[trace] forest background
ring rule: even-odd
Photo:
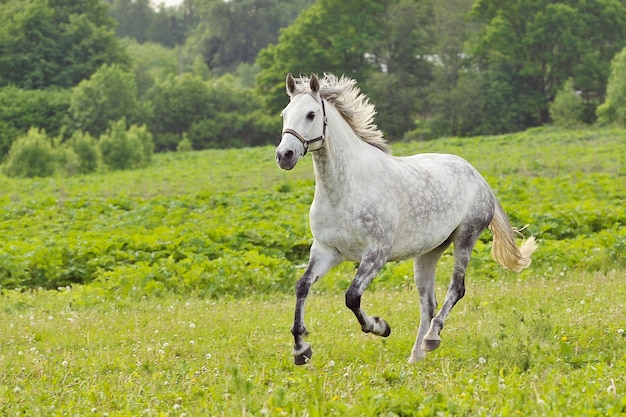
[[[30,0],[0,1],[0,157],[9,176],[46,176],[58,173],[71,174],[104,169],[130,168],[148,165],[152,151],[240,147],[273,144],[280,129],[279,111],[286,103],[284,75],[332,72],[353,77],[378,109],[377,122],[389,140],[408,140],[507,133],[551,123],[566,125],[625,123],[625,103],[626,33],[626,0],[503,1],[499,0],[294,0],[185,0],[175,8],[152,4],[147,0]]]

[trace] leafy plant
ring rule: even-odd
[[[8,176],[25,178],[40,177],[44,177],[53,175],[57,166],[57,155],[45,133],[37,129],[30,129],[26,135],[17,139],[10,149],[5,167],[5,171]]]
[[[152,136],[147,130],[145,126],[138,127],[133,125],[127,131],[125,118],[111,124],[109,130],[106,135],[101,136],[98,145],[104,164],[111,169],[116,170],[131,169],[141,167],[148,165],[151,159],[154,148],[152,140]]]

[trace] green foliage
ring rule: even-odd
[[[262,107],[261,103],[250,89],[241,88],[236,78],[230,75],[206,82],[198,77],[187,73],[179,77],[170,77],[164,82],[155,85],[148,93],[153,106],[150,126],[154,129],[156,151],[175,150],[181,140],[183,133],[187,132],[194,149],[199,149],[266,145],[269,137],[274,137],[280,129],[280,118],[269,116]]]
[[[583,113],[585,109],[584,104],[582,99],[576,90],[573,79],[570,78],[564,85],[562,89],[558,91],[554,100],[550,105],[550,116],[554,124],[564,127],[572,127],[582,123]]]
[[[88,0],[69,4],[61,0],[48,1],[13,1],[0,3],[0,57],[0,86],[12,85],[26,89],[41,89],[53,86],[68,88],[88,77],[104,64],[117,64],[126,66],[129,59],[113,35],[112,28],[114,23],[106,14],[106,5],[98,0]]]
[[[26,178],[51,176],[55,172],[57,164],[57,154],[45,133],[36,129],[30,129],[26,135],[17,139],[12,146],[8,155],[5,167],[5,171],[8,176]]]
[[[262,72],[257,76],[257,88],[270,112],[278,112],[285,104],[284,81],[287,73],[299,74],[324,73],[346,74],[360,81],[366,79],[368,73],[372,71],[373,67],[366,57],[370,51],[374,41],[380,39],[385,27],[383,20],[389,1],[357,0],[344,1],[334,0],[324,0],[316,2],[308,9],[301,13],[293,24],[281,32],[278,43],[261,50],[256,61]]]
[[[622,51],[615,56],[611,64],[611,74],[608,81],[606,99],[604,103],[598,107],[597,111],[599,124],[608,124],[615,123],[623,126],[626,125],[626,47]]]
[[[69,111],[72,129],[87,132],[94,136],[99,136],[105,132],[110,123],[126,117],[130,124],[138,121],[140,114],[140,109],[137,97],[137,88],[133,74],[126,72],[122,67],[104,65],[87,80],[83,81],[73,89]]]
[[[133,169],[146,166],[150,163],[154,149],[154,145],[152,141],[152,136],[147,130],[145,125],[140,127],[133,125],[127,130],[125,118],[111,124],[109,129],[106,134],[100,137],[98,145],[104,164],[109,168],[113,170],[118,170]]]
[[[176,151],[179,152],[188,152],[193,150],[193,147],[191,142],[189,138],[185,133],[183,136],[183,138],[181,141],[178,145]]]
[[[12,86],[0,87],[0,156],[5,156],[13,143],[18,137],[24,135],[29,129],[34,127],[45,131],[52,136],[57,136],[63,131],[70,102],[70,91],[57,89],[41,90],[25,90]]]
[[[139,43],[152,42],[161,44],[167,47],[173,47],[180,43],[185,34],[186,29],[185,24],[186,19],[174,8],[159,7],[155,9],[148,0],[113,0],[109,12],[116,22],[115,32],[118,37],[125,38],[135,38]]]
[[[511,77],[509,85],[515,92],[515,99],[503,103],[506,114],[519,114],[525,122],[524,127],[547,122],[549,104],[567,79],[572,77],[585,98],[594,104],[586,107],[585,120],[593,120],[593,110],[604,94],[610,59],[623,47],[626,40],[626,7],[617,0],[554,2],[545,0],[534,2],[502,2],[495,0],[480,0],[473,3],[472,13],[483,26],[471,52],[479,58],[484,68],[495,66],[507,69]],[[520,106],[523,112],[508,110],[508,106]]]
[[[77,173],[85,174],[97,171],[101,158],[100,152],[96,141],[92,136],[77,130],[68,141],[67,145],[78,158],[78,164],[76,168]]]
[[[0,286],[57,288],[74,282],[91,283],[108,294],[196,294],[209,297],[236,296],[274,292],[292,293],[294,280],[303,270],[311,240],[307,217],[314,189],[311,158],[304,158],[296,170],[285,174],[276,167],[271,146],[228,150],[157,154],[152,165],[138,171],[108,172],[51,181],[0,179],[6,196],[2,206],[0,230],[5,238],[0,249]],[[540,245],[531,268],[521,274],[522,279],[559,267],[570,270],[607,271],[626,268],[625,252],[626,238],[623,180],[626,154],[623,130],[534,130],[512,135],[396,144],[393,149],[398,156],[420,152],[451,152],[465,157],[485,175],[516,227],[528,226],[523,234],[537,236]],[[491,236],[486,232],[477,246],[467,275],[475,279],[486,277],[500,280],[512,275],[499,269],[490,256]],[[411,262],[389,263],[372,285],[379,288],[400,288],[412,282]],[[343,289],[354,273],[352,265],[346,264],[316,285],[317,290],[332,291]],[[451,256],[445,254],[438,268],[443,278],[452,270]],[[124,129],[121,122],[112,127],[112,132],[120,138]],[[137,140],[134,149],[124,153],[139,155]]]
[[[154,138],[156,151],[174,150],[181,139],[182,134],[189,131],[192,125],[208,117],[214,111],[208,88],[201,78],[190,74],[184,74],[178,77],[169,77],[164,81],[153,86],[147,93],[147,98],[151,103],[151,114],[149,122]]]

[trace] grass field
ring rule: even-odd
[[[593,274],[558,271],[550,278],[469,282],[467,294],[454,311],[442,333],[443,346],[417,365],[406,364],[415,336],[419,314],[417,293],[414,289],[380,290],[365,294],[364,306],[392,323],[392,334],[387,340],[363,334],[351,313],[344,307],[342,294],[313,294],[308,305],[308,325],[315,355],[310,365],[295,367],[292,363],[290,329],[293,303],[291,297],[277,295],[226,301],[172,297],[137,300],[105,300],[83,289],[58,292],[6,293],[2,298],[0,369],[0,414],[5,415],[145,415],[301,415],[318,416],[341,415],[397,415],[438,416],[442,415],[609,416],[626,414],[626,289],[624,273]],[[447,283],[440,282],[439,295]]]
[[[410,262],[389,264],[362,298],[365,309],[388,320],[393,332],[386,340],[362,333],[352,313],[344,307],[344,294],[355,268],[345,263],[315,286],[307,306],[307,326],[314,353],[311,363],[295,368],[292,358],[293,285],[302,268],[310,238],[306,216],[314,188],[309,156],[291,173],[276,169],[271,147],[156,156],[154,166],[137,171],[93,174],[84,177],[23,180],[0,178],[4,193],[0,216],[0,415],[57,416],[332,416],[626,416],[626,135],[625,130],[577,131],[538,130],[498,137],[395,144],[393,153],[450,152],[465,156],[487,177],[516,225],[529,224],[527,232],[538,236],[540,247],[530,268],[519,275],[502,271],[490,258],[488,233],[477,245],[469,271],[466,295],[452,312],[442,333],[442,346],[419,364],[407,365],[419,321],[418,295],[412,283]],[[437,296],[442,299],[448,283],[451,256],[445,254],[439,267]]]

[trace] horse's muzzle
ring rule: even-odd
[[[294,151],[290,150],[280,151],[282,150],[277,150],[275,155],[276,161],[278,165],[281,169],[290,170],[295,166],[298,160],[298,155]]]

